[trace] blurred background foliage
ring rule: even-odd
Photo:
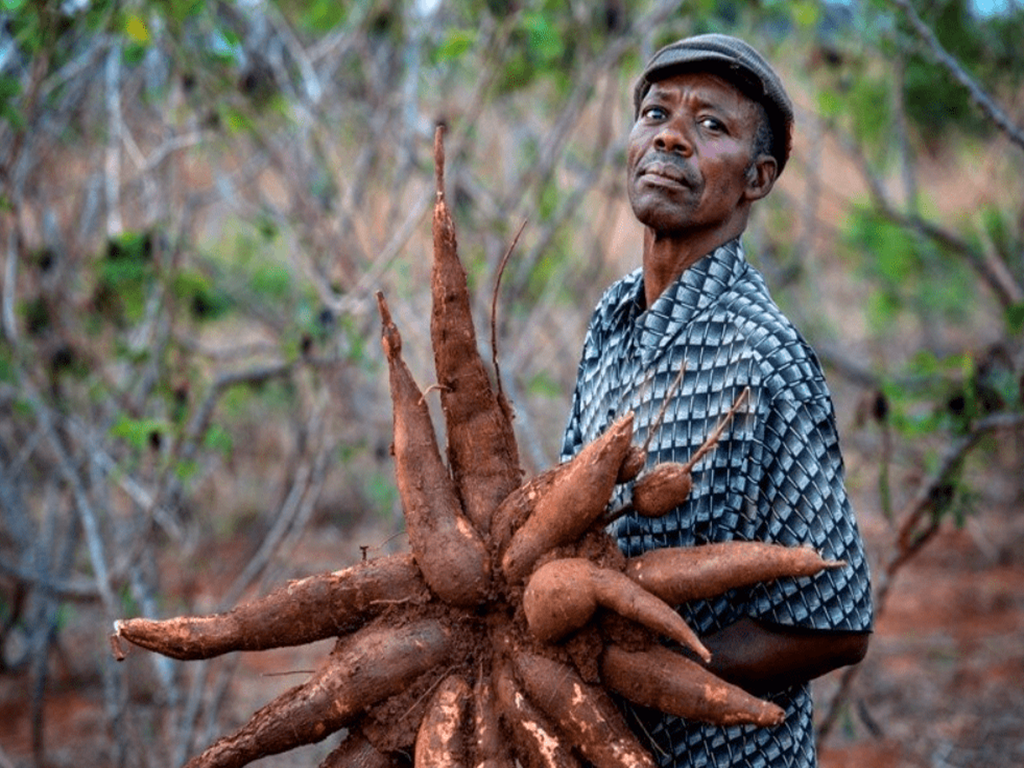
[[[522,223],[528,222],[501,282],[494,321],[504,386],[515,405],[524,460],[532,473],[555,461],[586,321],[604,286],[638,263],[640,233],[627,208],[622,180],[632,81],[644,60],[662,44],[694,32],[723,31],[746,37],[778,65],[797,105],[796,155],[746,235],[751,260],[766,274],[778,300],[820,352],[836,396],[861,516],[887,521],[872,551],[880,611],[895,573],[945,525],[960,524],[978,503],[1019,504],[1022,494],[1021,450],[1024,302],[1024,8],[1015,0],[985,7],[965,0],[742,1],[366,0],[0,0],[0,678],[18,686],[19,748],[0,746],[0,765],[177,765],[230,722],[235,662],[180,665],[141,656],[117,667],[104,646],[110,622],[124,615],[194,613],[226,608],[274,582],[404,547],[390,461],[390,405],[379,350],[373,291],[385,290],[422,385],[431,381],[427,317],[433,130],[447,125],[447,183],[474,295],[480,344],[487,347],[497,265]],[[97,713],[81,743],[47,722],[48,702],[69,687],[91,700]],[[854,694],[851,673],[822,712],[823,740]]]

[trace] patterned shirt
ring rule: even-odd
[[[740,241],[734,240],[716,249],[688,269],[645,311],[642,269],[632,272],[605,291],[587,331],[562,453],[566,460],[603,432],[621,414],[634,411],[634,442],[643,442],[681,368],[684,373],[648,449],[648,466],[664,461],[686,461],[746,387],[750,395],[724,433],[718,447],[700,461],[693,471],[693,489],[687,501],[664,517],[651,519],[627,514],[611,526],[621,548],[630,557],[654,548],[688,546],[735,539],[811,545],[827,559],[845,560],[849,566],[802,579],[782,579],[680,606],[679,611],[700,636],[718,630],[745,616],[777,624],[818,629],[869,630],[873,624],[869,576],[862,543],[846,493],[833,406],[816,355],[771,299],[762,276],[745,261]],[[775,728],[744,726],[722,728],[629,707],[637,733],[663,766],[815,767],[816,763],[810,688],[807,684],[769,694],[768,698],[786,709],[786,722]]]

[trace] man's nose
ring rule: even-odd
[[[661,151],[678,154],[689,157],[693,149],[692,141],[681,118],[677,118],[665,122],[654,139],[655,148]]]

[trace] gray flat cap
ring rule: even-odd
[[[653,55],[633,89],[635,117],[639,115],[640,104],[653,83],[682,71],[707,71],[718,75],[733,83],[750,98],[764,106],[771,125],[773,136],[773,154],[778,164],[778,175],[782,172],[791,152],[794,115],[792,104],[777,73],[757,51],[744,41],[728,35],[713,33],[686,38],[667,45]]]

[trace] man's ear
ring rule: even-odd
[[[760,156],[747,168],[747,176],[746,197],[748,201],[753,202],[766,196],[772,189],[778,173],[778,165],[776,160],[772,155],[765,154]]]

